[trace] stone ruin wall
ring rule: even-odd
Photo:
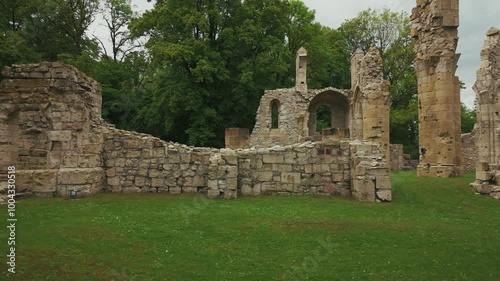
[[[462,147],[463,165],[464,171],[469,172],[475,171],[476,169],[476,164],[478,160],[478,150],[476,145],[477,139],[476,129],[472,131],[474,132],[470,133],[462,134]]]
[[[460,99],[460,81],[455,75],[459,56],[456,52],[458,38],[459,12],[459,0],[417,0],[417,7],[413,9],[412,20],[412,34],[416,40],[416,67],[418,83],[420,162],[417,171],[418,176],[444,177],[444,178],[463,175],[461,138]]]
[[[484,194],[489,194],[495,198],[500,200],[500,29],[496,28],[491,28],[487,33],[487,37],[481,55],[481,66],[477,73],[477,80],[473,88],[476,93],[477,109],[477,138],[478,160],[476,168],[476,181],[470,185],[479,193]]]
[[[270,147],[276,145],[289,145],[311,140],[318,141],[329,138],[342,139],[359,139],[379,143],[384,151],[386,159],[390,159],[389,138],[389,119],[391,102],[389,92],[389,82],[384,80],[382,59],[377,48],[373,46],[365,53],[359,49],[352,57],[352,89],[338,89],[334,88],[316,89],[308,89],[306,73],[307,59],[307,51],[302,47],[297,53],[297,67],[296,84],[295,88],[265,91],[258,108],[255,126],[250,136],[247,147]],[[315,128],[316,109],[323,104],[331,107],[332,117],[332,128],[321,133],[316,133]],[[272,113],[271,108],[274,101],[279,105],[278,128],[272,128]]]
[[[101,156],[103,136],[99,128],[102,124],[101,115],[101,94],[97,82],[82,75],[75,68],[57,63],[34,65],[21,65],[5,69],[2,75],[6,78],[1,82],[0,103],[0,150],[1,154],[0,171],[5,172],[7,166],[15,164],[18,187],[31,189],[37,196],[51,196],[55,193],[66,194],[69,189],[81,189],[82,195],[96,193],[103,185],[105,180]]]
[[[393,171],[403,171],[416,170],[418,165],[418,160],[415,160],[411,159],[411,155],[410,154],[406,154],[405,155],[403,147],[404,148],[402,144],[391,144],[390,147],[390,154],[391,160],[390,164],[392,172]]]
[[[68,196],[69,190],[77,190],[80,197],[89,196],[101,191],[135,193],[203,193],[212,198],[234,199],[239,195],[278,194],[304,194],[347,195],[364,202],[391,201],[391,185],[388,166],[377,144],[367,142],[331,140],[327,142],[311,142],[270,148],[246,149],[237,150],[193,147],[163,141],[149,135],[119,130],[103,121],[100,116],[101,94],[99,85],[72,67],[57,63],[43,63],[30,65],[17,65],[5,69],[0,86],[1,113],[0,118],[1,133],[0,150],[2,154],[0,168],[4,173],[11,164],[16,166],[17,192],[30,192],[37,196]],[[2,184],[7,176],[2,173]]]

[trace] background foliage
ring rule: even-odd
[[[0,67],[18,63],[61,60],[74,65],[100,82],[103,88],[103,117],[120,128],[149,133],[165,139],[192,145],[222,147],[224,143],[224,128],[239,127],[253,128],[257,108],[264,90],[294,86],[295,75],[295,52],[302,46],[308,50],[308,84],[311,89],[325,87],[350,88],[350,55],[358,48],[365,50],[373,43],[380,49],[384,62],[384,75],[391,83],[392,110],[391,115],[391,143],[403,143],[407,153],[418,154],[417,83],[414,68],[414,43],[411,38],[409,16],[404,12],[385,10],[365,10],[352,19],[346,20],[337,30],[323,26],[315,20],[315,13],[298,0],[157,0],[153,9],[141,15],[134,14],[129,0],[3,0],[0,4]],[[104,19],[108,40],[103,41],[88,36],[87,30],[98,15]],[[462,106],[463,132],[470,132],[475,122],[475,112]]]

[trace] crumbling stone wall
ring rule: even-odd
[[[237,150],[193,147],[164,141],[149,135],[119,130],[101,120],[101,94],[99,85],[72,67],[57,63],[42,63],[29,65],[15,65],[2,72],[5,78],[0,85],[0,131],[1,171],[7,171],[7,166],[16,165],[18,192],[27,191],[39,196],[68,196],[69,190],[76,190],[81,198],[101,191],[135,193],[204,193],[211,198],[234,199],[240,194],[248,195],[267,194],[315,194],[351,196],[363,202],[391,201],[391,190],[388,165],[379,144],[368,142],[339,141],[332,137],[323,142],[312,142],[267,148]],[[306,99],[313,99],[321,93],[309,91]],[[246,133],[241,133],[242,140]]]
[[[75,68],[58,63],[42,63],[29,65],[16,65],[6,68],[3,73],[4,78],[0,85],[0,150],[1,154],[0,170],[5,171],[7,166],[15,164],[16,170],[18,192],[30,191],[40,196],[64,195],[71,189],[79,189],[82,195],[95,193],[104,185],[104,173],[100,154],[102,150],[103,136],[98,127],[102,124],[101,115],[101,94],[99,85],[93,80],[79,73]]]
[[[476,170],[476,181],[470,185],[479,193],[484,194],[490,194],[497,199],[500,199],[500,58],[500,29],[496,28],[491,28],[487,33],[487,37],[481,55],[481,67],[477,72],[477,80],[473,88],[477,96],[477,137],[478,159]]]
[[[389,175],[389,168],[379,145],[374,143],[358,141],[354,142],[347,141],[333,140],[319,143],[309,142],[282,147],[278,146],[271,148],[247,149],[238,152],[238,165],[239,169],[238,188],[243,195],[275,194],[303,194],[351,196],[357,200],[365,202],[374,202],[391,201],[391,183]]]
[[[475,129],[472,133],[462,134],[462,147],[463,163],[464,171],[471,172],[471,171],[475,171],[476,167],[476,164],[478,160],[478,150],[476,144],[477,137]]]
[[[394,171],[403,170],[404,165],[405,163],[404,153],[402,144],[391,144],[390,146],[391,156],[391,160],[390,164],[391,166],[391,170],[396,170]]]
[[[237,162],[235,153],[231,150],[222,150],[211,148],[201,148],[166,142],[149,135],[109,128],[109,130],[105,135],[105,145],[103,153],[104,168],[106,175],[106,191],[113,192],[136,193],[168,193],[175,194],[186,193],[190,194],[197,193],[208,193],[209,197],[232,199],[237,197]]]
[[[419,129],[420,155],[420,163],[417,169],[417,176],[446,177],[459,176],[463,175],[461,140],[460,98],[460,81],[455,75],[459,56],[456,52],[458,38],[459,12],[459,0],[417,0],[417,5],[412,14],[412,34],[416,40],[416,67],[418,83]]]
[[[352,89],[337,89],[333,88],[317,89],[308,89],[306,76],[307,52],[303,47],[297,53],[297,71],[296,84],[295,88],[265,91],[257,112],[256,123],[250,137],[248,147],[270,147],[276,145],[290,145],[307,141],[319,141],[324,139],[321,132],[316,132],[316,111],[319,106],[326,105],[331,109],[332,115],[331,122],[332,130],[338,138],[367,140],[381,144],[385,152],[386,159],[389,159],[389,114],[391,103],[389,93],[389,82],[383,79],[382,64],[382,59],[378,50],[373,45],[365,55],[360,49],[352,57]],[[272,128],[272,105],[275,101],[279,105],[278,122],[278,128]]]
[[[351,196],[351,192],[358,200],[368,202],[381,201],[391,201],[390,182],[387,163],[385,162],[377,144],[366,142],[351,143],[347,141],[336,141],[315,143],[309,142],[287,146],[276,146],[272,148],[247,149],[235,150],[191,147],[179,144],[165,142],[148,135],[124,131],[111,128],[106,135],[104,157],[106,175],[107,191],[133,193],[207,193],[208,198],[218,198],[235,199],[238,194],[247,195],[274,194],[303,194]],[[351,189],[351,180],[359,181],[355,189]],[[350,155],[354,149],[355,153],[354,158]],[[356,171],[350,167],[360,167]]]

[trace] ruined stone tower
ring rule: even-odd
[[[459,0],[417,0],[417,6],[413,11],[412,20],[413,24],[412,34],[416,41],[416,67],[418,82],[419,119],[419,131],[420,161],[417,171],[417,175],[421,176],[440,177],[444,178],[463,175],[461,147],[460,91],[460,81],[455,75],[459,56],[456,52],[458,39],[459,13]]]

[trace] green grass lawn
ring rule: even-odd
[[[2,227],[0,251],[3,260],[0,280],[246,280],[500,280],[500,202],[488,196],[477,196],[467,185],[473,181],[473,174],[454,179],[416,178],[414,172],[393,172],[393,202],[388,204],[361,203],[342,198],[306,196],[276,196],[242,197],[232,201],[206,200],[199,196],[101,194],[86,199],[74,201],[58,198],[38,198],[21,201],[17,204],[16,274],[6,275],[7,236],[6,227]],[[0,210],[2,219],[7,226],[7,209],[3,205]]]

